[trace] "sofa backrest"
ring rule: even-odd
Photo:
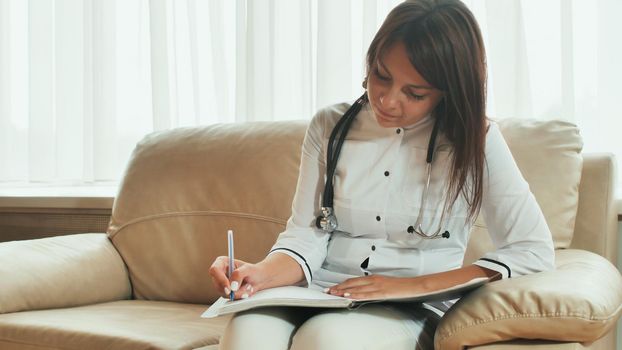
[[[283,228],[291,212],[291,203],[297,179],[301,145],[307,123],[291,121],[219,125],[199,128],[184,128],[147,135],[137,146],[131,158],[114,204],[108,235],[127,265],[135,298],[211,304],[217,296],[211,284],[207,269],[218,255],[227,255],[226,233],[229,228],[235,231],[236,257],[252,262],[261,261]],[[569,123],[505,120],[500,122],[501,129],[519,166],[542,208],[553,233],[556,248],[570,247],[577,212],[579,184],[581,172],[581,140],[576,127]],[[465,263],[491,248],[483,223],[479,221],[469,245]]]
[[[582,171],[582,157],[580,153],[583,145],[578,128],[573,124],[562,121],[542,121],[509,118],[498,121],[502,133],[522,174],[529,184],[530,188],[542,210],[552,234],[556,249],[570,248],[575,229],[575,222],[579,200],[579,189]],[[473,228],[464,260],[465,264],[475,261],[485,252],[490,251],[493,247],[485,224],[480,215]]]
[[[297,179],[301,146],[307,122],[256,122],[256,123],[219,125],[197,128],[184,128],[150,134],[138,143],[129,162],[113,207],[111,219],[107,233],[127,265],[135,299],[175,301],[193,303],[212,303],[217,297],[207,272],[215,257],[227,254],[227,229],[233,229],[236,257],[250,261],[259,261],[265,256],[288,219]]]

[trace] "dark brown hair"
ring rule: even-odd
[[[433,111],[433,117],[440,118],[440,129],[452,144],[452,162],[446,207],[449,212],[461,193],[470,207],[468,219],[473,221],[478,215],[482,200],[485,138],[487,125],[485,113],[486,105],[486,62],[484,45],[479,27],[471,11],[460,0],[408,0],[392,9],[372,41],[367,54],[366,64],[368,75],[376,61],[396,42],[403,42],[411,63],[423,78],[434,87],[442,91],[444,96]]]

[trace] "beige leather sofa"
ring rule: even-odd
[[[122,180],[107,233],[83,234],[0,244],[0,349],[215,349],[228,318],[204,319],[198,317],[217,296],[208,277],[208,267],[217,255],[226,255],[226,229],[236,230],[236,256],[249,261],[259,261],[267,252],[288,218],[298,171],[300,148],[307,122],[270,122],[186,128],[147,135],[137,146]],[[614,162],[610,154],[581,154],[581,141],[577,128],[565,122],[500,121],[501,128],[550,225],[557,249],[557,270],[491,283],[463,298],[446,316],[436,332],[436,349],[615,349],[615,327],[622,305],[622,278],[614,265],[616,258],[616,215],[613,208]],[[484,223],[477,222],[465,260],[466,264],[491,247]]]

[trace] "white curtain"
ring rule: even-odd
[[[182,126],[261,120],[309,119],[318,108],[332,103],[356,98],[360,94],[366,48],[387,13],[399,0],[91,0],[0,0],[0,186],[97,184],[118,181],[135,143],[148,132]],[[622,158],[622,120],[617,104],[622,78],[622,21],[615,17],[622,12],[622,2],[614,0],[545,0],[465,0],[480,22],[487,47],[489,70],[489,116],[568,120],[581,126],[586,151],[615,151]]]

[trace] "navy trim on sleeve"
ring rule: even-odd
[[[481,258],[478,260],[482,260],[497,264],[507,269],[508,273],[508,278],[511,278],[511,270],[507,265],[503,263],[492,259],[486,258]]]
[[[291,249],[287,248],[276,248],[272,250],[268,253],[271,253],[278,250],[285,250],[291,252],[295,254],[304,261],[306,267],[309,273],[309,275],[312,281],[313,278],[311,270],[306,260],[302,255],[295,251]]]

